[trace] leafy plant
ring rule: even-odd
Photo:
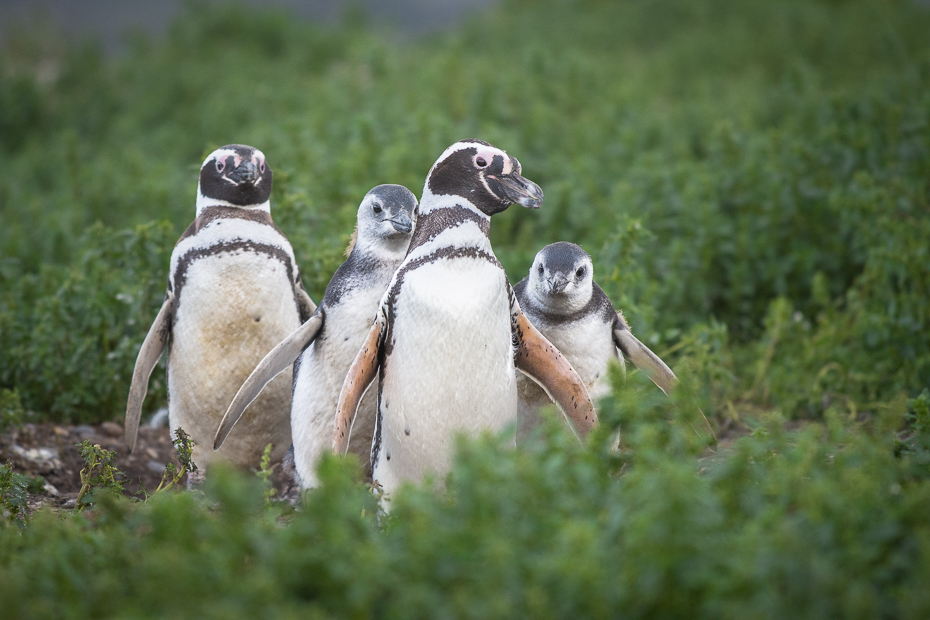
[[[271,455],[272,445],[270,442],[264,449],[260,461],[260,467],[256,474],[260,481],[263,489],[263,496],[266,507],[272,506],[272,499],[277,492],[273,486],[271,478],[273,473],[271,466]]]
[[[81,457],[86,465],[80,471],[81,488],[76,501],[76,508],[80,510],[94,504],[97,500],[97,496],[101,493],[108,493],[121,496],[123,489],[122,482],[125,475],[115,466],[116,453],[102,448],[99,444],[91,444],[89,440],[85,440],[76,445],[80,450]]]
[[[908,429],[899,433],[899,440],[897,451],[899,455],[909,455],[914,468],[915,474],[921,477],[930,477],[930,389],[925,388],[917,398],[907,400],[907,412],[905,417],[909,425]]]
[[[148,501],[150,497],[173,488],[187,473],[199,471],[196,465],[192,460],[193,440],[182,428],[178,427],[175,432],[175,437],[172,441],[180,465],[180,469],[171,462],[167,463],[161,481],[151,495],[143,486],[140,492],[144,495],[144,501]]]
[[[28,496],[29,480],[24,476],[13,471],[13,465],[8,461],[6,465],[0,465],[0,506],[3,510],[7,522],[16,524],[20,528],[25,528],[27,521],[26,505]]]

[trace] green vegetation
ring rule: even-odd
[[[300,510],[281,518],[279,509],[266,509],[261,480],[211,469],[205,497],[190,493],[158,494],[142,505],[102,495],[93,511],[59,517],[42,512],[23,530],[0,528],[0,596],[11,618],[126,617],[236,618],[283,617],[485,618],[489,617],[874,618],[925,618],[930,609],[926,585],[930,572],[930,484],[925,467],[907,452],[895,457],[896,431],[904,414],[903,400],[863,428],[849,428],[837,413],[796,433],[785,433],[778,418],[738,441],[727,458],[697,459],[704,444],[645,382],[628,382],[602,409],[606,424],[627,428],[622,453],[611,454],[609,432],[599,433],[585,450],[556,424],[550,424],[530,446],[515,452],[493,437],[465,443],[444,491],[409,487],[393,498],[390,516],[377,513],[375,497],[354,479],[358,472],[350,462],[333,458],[324,463],[321,488],[307,495]]]
[[[102,448],[99,444],[92,444],[86,439],[76,446],[86,466],[80,470],[81,489],[76,499],[76,508],[82,509],[92,505],[97,502],[99,493],[110,493],[117,496],[122,495],[123,489],[124,475],[116,466],[116,453]]]
[[[14,523],[21,528],[26,527],[26,507],[28,496],[28,489],[29,483],[27,477],[14,471],[10,462],[5,465],[0,465],[0,509],[2,509],[2,515],[8,523]]]
[[[694,396],[715,427],[753,427],[753,432],[711,458],[683,414],[634,372],[602,409],[604,427],[584,450],[554,427],[525,449],[505,450],[494,437],[466,443],[446,489],[410,488],[393,499],[391,516],[378,515],[375,499],[343,461],[327,461],[323,489],[308,495],[300,512],[281,516],[262,482],[220,472],[208,477],[207,497],[160,492],[143,505],[99,494],[89,512],[61,517],[39,513],[26,528],[0,527],[0,598],[13,617],[196,617],[463,617],[928,617],[930,528],[930,137],[930,10],[907,0],[756,0],[512,1],[448,33],[410,42],[355,24],[323,29],[277,13],[192,3],[164,41],[134,40],[126,57],[105,60],[93,46],[65,47],[38,33],[16,32],[0,55],[0,352],[0,426],[26,419],[88,422],[122,418],[135,355],[162,300],[171,246],[192,217],[198,164],[216,146],[239,141],[262,148],[275,172],[272,213],[293,244],[310,294],[319,299],[352,231],[358,200],[376,183],[402,183],[418,194],[430,164],[449,143],[478,136],[510,151],[547,194],[540,212],[513,209],[495,218],[491,240],[513,283],[524,276],[537,249],[559,239],[579,243],[594,256],[596,278],[642,338],[683,378],[682,403]],[[154,373],[145,407],[165,403],[164,373]],[[18,505],[16,481],[1,467],[7,513]],[[625,439],[618,454],[607,450],[609,431],[619,426]]]

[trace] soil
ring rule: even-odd
[[[168,463],[179,466],[167,426],[153,428],[147,425],[140,426],[135,450],[131,455],[123,439],[123,426],[115,422],[105,422],[98,425],[66,425],[50,423],[26,424],[0,435],[0,464],[11,463],[15,472],[45,481],[44,490],[30,493],[28,505],[30,512],[46,507],[57,510],[74,508],[81,487],[80,472],[84,465],[77,444],[85,440],[116,453],[116,466],[124,474],[123,485],[125,495],[143,498],[142,487],[151,492],[158,487]],[[728,419],[717,428],[718,445],[703,455],[702,461],[712,462],[727,452],[737,438],[748,433],[747,428]],[[277,497],[295,502],[298,492],[280,463],[273,466],[272,481],[278,492]],[[178,487],[185,488],[187,480],[183,478]],[[33,489],[42,483],[37,481]]]
[[[0,464],[11,463],[16,473],[44,479],[45,489],[30,494],[28,505],[31,512],[40,508],[65,509],[74,508],[81,486],[80,471],[85,465],[77,445],[86,440],[116,453],[116,467],[124,474],[123,485],[125,495],[143,498],[142,487],[152,493],[158,486],[169,462],[180,468],[167,427],[140,426],[135,450],[131,455],[124,441],[122,424],[106,422],[98,425],[63,425],[51,423],[27,424],[0,434]],[[293,493],[288,476],[282,470],[281,463],[273,467],[273,482],[279,493]],[[186,487],[186,478],[179,483],[180,488]],[[33,489],[41,484],[38,480]]]

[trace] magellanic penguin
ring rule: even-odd
[[[442,475],[451,468],[455,433],[475,435],[485,430],[498,431],[517,422],[516,366],[542,383],[574,423],[579,433],[584,435],[597,423],[593,407],[581,380],[565,359],[525,318],[489,242],[490,217],[514,204],[536,209],[543,200],[542,190],[522,175],[519,161],[486,142],[471,140],[453,144],[440,156],[428,174],[420,204],[420,213],[408,253],[394,275],[371,328],[346,377],[337,409],[333,448],[338,455],[345,452],[358,403],[377,373],[378,377],[378,413],[372,450],[373,478],[389,493],[405,480],[417,481],[430,471]]]
[[[295,366],[291,410],[291,421],[297,482],[303,489],[317,486],[316,465],[321,455],[331,450],[337,400],[348,369],[371,327],[371,321],[396,269],[406,255],[417,214],[417,199],[407,188],[396,185],[380,185],[369,191],[359,206],[356,231],[347,260],[336,271],[316,312],[311,318],[267,355],[245,382],[231,404],[216,434],[214,448],[220,447],[244,411],[267,383],[297,359]],[[370,471],[370,455],[376,415],[376,396],[372,390],[363,400],[356,419],[349,448]]]
[[[537,253],[528,275],[513,287],[521,307],[531,322],[568,360],[581,377],[591,397],[597,400],[611,392],[607,371],[610,360],[618,360],[621,365],[628,360],[641,370],[666,394],[671,394],[677,381],[676,376],[664,362],[634,336],[621,313],[616,311],[606,294],[594,281],[592,258],[579,246],[566,242],[557,242],[547,246]],[[517,381],[519,396],[519,437],[525,437],[538,422],[538,409],[552,402],[547,394],[532,380],[520,373]]]
[[[265,354],[309,317],[317,308],[303,288],[292,247],[280,229],[272,222],[269,199],[272,187],[272,172],[262,151],[243,145],[228,145],[211,153],[201,167],[195,219],[178,241],[171,256],[166,298],[138,354],[128,400],[125,433],[130,450],[134,447],[149,376],[166,346],[168,350],[168,404],[171,433],[182,427],[194,440],[193,461],[201,469],[216,457],[241,466],[257,466],[265,445],[273,444],[272,460],[279,460],[290,446],[290,373],[272,384],[244,421],[246,427],[216,455],[211,448],[216,427],[239,386]]]

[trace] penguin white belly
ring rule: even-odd
[[[290,369],[271,382],[239,422],[240,427],[217,453],[212,450],[213,437],[226,409],[240,386],[265,354],[300,325],[292,286],[284,264],[263,254],[239,250],[199,258],[189,265],[184,285],[180,291],[169,354],[168,376],[169,388],[169,417],[172,433],[180,426],[195,440],[194,460],[201,468],[214,458],[228,459],[241,466],[256,466],[266,444],[273,443],[272,459],[280,459],[290,445]]]
[[[504,274],[499,267],[483,259],[459,258],[422,266],[407,273],[394,305],[393,325],[382,372],[380,400],[381,429],[373,476],[389,492],[405,480],[418,481],[428,472],[443,474],[451,468],[456,433],[474,436],[485,430],[497,431],[516,421],[517,396],[514,371],[508,294]]]
[[[610,324],[605,322],[599,317],[590,317],[572,324],[556,326],[547,330],[545,334],[547,338],[569,361],[584,383],[592,400],[602,398],[610,393],[610,385],[607,371],[610,360],[619,360],[622,365],[624,361],[618,356]]]
[[[586,320],[551,326],[544,326],[541,330],[544,335],[566,358],[581,378],[592,400],[595,401],[608,395],[611,389],[607,370],[611,359],[616,359],[623,365],[623,359],[618,357],[609,324],[605,323],[598,317],[591,317]],[[538,410],[552,402],[543,389],[524,373],[518,371],[519,413],[519,438],[525,438],[539,422]]]
[[[316,468],[321,456],[332,451],[332,440],[337,402],[346,375],[355,355],[361,347],[374,318],[384,288],[376,286],[346,294],[337,306],[327,309],[324,331],[302,355],[294,388],[291,415],[295,463],[302,489],[318,486]],[[377,387],[373,386],[361,401],[351,432],[349,450],[357,455],[366,469],[369,461],[377,407]]]

